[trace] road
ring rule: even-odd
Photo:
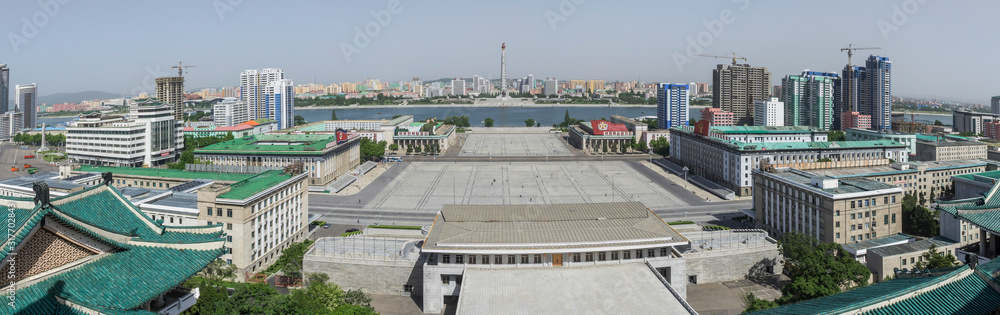
[[[403,162],[393,166],[381,175],[371,184],[362,189],[357,195],[341,196],[322,194],[311,194],[309,202],[310,214],[320,214],[319,220],[337,224],[392,224],[427,225],[433,222],[436,212],[427,211],[389,209],[366,209],[365,205],[381,192],[391,181],[409,166],[410,162]],[[666,221],[687,220],[699,222],[710,222],[742,215],[738,210],[752,208],[752,202],[747,200],[708,202],[650,169],[633,160],[627,163],[657,184],[689,204],[688,206],[673,206],[646,204],[651,210]]]

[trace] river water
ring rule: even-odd
[[[656,116],[656,107],[610,107],[597,105],[584,107],[424,107],[414,105],[406,108],[387,108],[353,107],[336,108],[338,119],[391,119],[393,115],[413,115],[415,120],[430,118],[443,119],[450,116],[469,116],[472,126],[482,126],[484,120],[488,117],[494,119],[494,125],[500,127],[524,127],[526,119],[531,118],[545,126],[561,123],[567,110],[572,118],[587,120],[607,118],[614,114],[632,118],[643,116]],[[303,116],[309,122],[327,120],[331,119],[331,108],[323,109],[297,109],[295,114]],[[917,114],[915,119],[931,121],[940,120],[945,124],[952,125],[952,116],[948,114],[943,115]],[[72,118],[41,118],[37,121],[52,126],[69,121]],[[691,118],[700,119],[702,107],[693,107],[688,111]]]

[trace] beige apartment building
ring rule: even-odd
[[[842,244],[859,242],[900,233],[902,224],[901,209],[903,189],[865,178],[849,178],[839,179],[788,168],[782,168],[767,172],[756,168],[753,172],[754,187],[753,196],[756,227],[768,231],[773,237],[778,238],[788,232],[799,232],[814,236],[822,242],[832,242]]]
[[[985,143],[976,141],[946,141],[930,142],[918,141],[916,145],[916,156],[915,160],[922,161],[939,161],[956,160],[987,159],[987,146]]]

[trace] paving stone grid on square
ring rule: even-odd
[[[567,156],[572,154],[568,148],[556,137],[560,136],[556,134],[469,134],[460,152],[460,156],[553,156]]]
[[[444,204],[485,204],[494,205],[517,204],[556,204],[625,201],[640,201],[653,210],[688,205],[684,201],[656,184],[622,161],[609,162],[592,162],[502,163],[468,162],[450,163],[414,162],[388,184],[365,208],[435,212],[440,210]],[[615,188],[612,192],[612,181]]]

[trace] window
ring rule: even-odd
[[[855,236],[851,236],[851,242],[855,242],[856,241],[856,237]]]
[[[227,217],[233,217],[232,209],[227,209]]]
[[[643,258],[643,251],[641,250],[637,250],[635,252],[636,256],[636,260],[637,259]]]
[[[232,242],[232,236],[227,236],[227,242]]]
[[[464,262],[464,255],[456,255],[455,258],[455,263],[458,264],[463,264]]]
[[[915,258],[913,257],[910,258],[910,262],[911,264],[915,263]]]
[[[873,238],[877,238],[876,232],[873,231],[871,234],[872,239]]]
[[[574,253],[572,256],[573,262],[579,262],[581,261],[579,253]]]
[[[515,264],[516,262],[516,256],[514,255],[508,255],[508,264]]]
[[[232,223],[227,223],[227,230],[232,230]]]
[[[870,207],[871,203],[870,205],[870,200],[867,200],[866,198],[865,203],[865,207]]]
[[[669,252],[668,248],[665,247],[660,249],[660,256],[662,257],[670,255],[667,253]]]
[[[475,255],[470,255],[469,258],[469,264],[476,264],[477,262],[477,256]],[[488,261],[487,262],[488,264]]]
[[[902,264],[903,266],[907,265],[907,259],[903,258],[902,260]]]
[[[216,213],[219,217],[223,216],[223,213],[221,208],[219,209],[217,209]]]
[[[853,209],[855,208],[855,201],[851,201],[850,207]]]
[[[442,263],[448,264],[449,262],[450,264],[450,255],[442,255]]]
[[[855,214],[851,214],[851,218],[853,221],[856,217]]]
[[[892,218],[891,222],[894,223],[896,223],[896,214],[892,214]]]
[[[585,254],[585,261],[590,262],[594,261],[593,253],[589,253],[589,252]]]
[[[498,265],[503,263],[503,256],[501,255],[495,255],[494,258],[494,264],[498,264]]]
[[[174,223],[174,217],[170,216],[172,217],[169,217],[170,221],[170,223]]]
[[[444,275],[442,275],[442,283],[446,285],[449,285],[450,283],[450,276]]]
[[[838,210],[835,211],[835,216],[839,216],[840,215],[840,211]]]
[[[896,203],[896,197],[894,196],[891,197],[892,203]]]
[[[489,255],[482,255],[481,258],[482,264],[489,264]]]
[[[835,223],[835,227],[839,228],[840,226],[840,222],[838,221],[836,222]]]
[[[611,260],[616,260],[620,259],[617,257],[619,256],[617,251],[613,251],[612,253],[611,251]]]
[[[534,257],[534,263],[538,263],[538,264],[542,263],[542,255],[540,254],[535,254]]]
[[[655,249],[648,249],[647,252],[647,257],[655,257]]]
[[[598,255],[598,261],[606,261],[606,253],[604,252],[599,252]]]
[[[207,215],[209,216],[213,215],[213,211],[212,207],[208,207],[207,210]]]
[[[521,255],[521,263],[523,264],[527,264],[528,262],[528,256],[526,255]]]
[[[865,214],[865,218],[871,217],[870,216],[870,212],[867,212],[866,210]]]
[[[631,252],[627,250],[622,252],[623,254],[622,259],[631,259]]]
[[[839,239],[840,237],[840,233],[838,233],[840,232],[836,233],[835,238]]]
[[[852,224],[851,227],[851,231],[854,231],[856,228],[856,226]]]

